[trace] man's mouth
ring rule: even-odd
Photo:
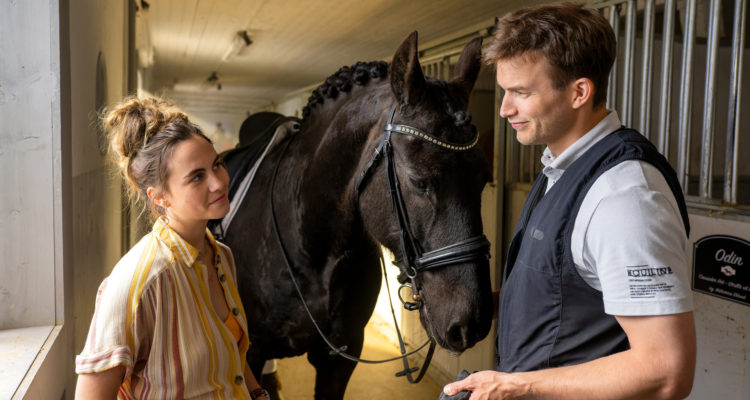
[[[525,121],[521,121],[523,122],[510,122],[511,126],[515,129],[517,130],[525,126],[528,123]]]

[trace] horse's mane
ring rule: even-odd
[[[303,120],[307,119],[316,105],[321,104],[327,99],[336,99],[339,93],[344,92],[349,92],[355,84],[359,86],[366,86],[372,79],[385,77],[388,73],[388,63],[381,61],[373,61],[371,62],[358,62],[354,65],[341,67],[338,71],[329,77],[318,87],[314,90],[308,99],[307,105],[303,108],[302,115]]]

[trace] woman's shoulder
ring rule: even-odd
[[[106,280],[108,291],[112,291],[117,296],[128,296],[132,288],[137,287],[142,291],[148,287],[168,270],[170,265],[174,262],[174,258],[169,248],[159,241],[153,234],[149,232],[119,260]]]

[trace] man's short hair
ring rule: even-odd
[[[494,65],[499,61],[506,60],[519,56],[532,58],[541,55],[552,65],[551,77],[556,89],[561,89],[576,79],[584,77],[590,79],[594,84],[593,107],[597,107],[605,102],[609,74],[616,55],[616,42],[613,30],[607,20],[598,12],[573,3],[560,3],[524,8],[508,14],[498,20],[496,35],[485,51],[484,60],[487,64]]]

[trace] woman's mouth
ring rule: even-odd
[[[208,204],[212,205],[219,204],[226,200],[227,199],[226,194],[224,194],[222,195],[213,201]]]

